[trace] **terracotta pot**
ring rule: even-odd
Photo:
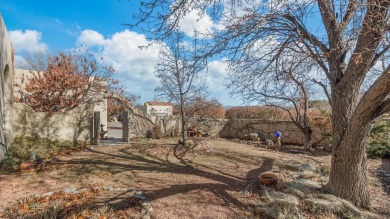
[[[278,182],[278,178],[276,174],[272,173],[263,173],[261,174],[260,174],[259,178],[259,182],[263,184],[268,185],[276,184]]]
[[[20,170],[22,173],[29,172],[34,172],[43,170],[45,166],[45,161],[35,162],[37,161],[25,161],[27,162],[22,162],[20,166]]]

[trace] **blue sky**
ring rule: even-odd
[[[64,1],[55,1],[54,5],[52,1],[42,0],[38,1],[26,0],[13,0],[11,1],[3,1],[0,5],[0,9],[8,29],[11,30],[19,29],[24,30],[28,29],[33,30],[37,30],[42,33],[42,40],[49,45],[52,52],[61,51],[67,48],[74,47],[78,32],[84,29],[93,29],[105,35],[109,35],[127,28],[124,23],[131,21],[131,17],[130,12],[137,7],[133,2],[126,1],[104,0],[94,1],[88,0],[78,1],[74,0]]]
[[[153,46],[147,50],[140,50],[138,46],[148,43],[144,35],[135,29],[129,30],[125,24],[131,22],[131,12],[138,9],[137,1],[117,0],[101,0],[97,1],[85,0],[81,1],[71,0],[66,1],[28,0],[0,0],[0,11],[5,22],[16,51],[16,60],[22,61],[22,55],[29,52],[40,51],[48,51],[54,53],[79,47],[81,44],[93,50],[96,56],[103,57],[105,61],[113,65],[118,71],[117,75],[130,92],[141,95],[140,103],[154,99],[154,89],[159,83],[153,74],[154,66],[157,60],[158,46]],[[210,96],[216,98],[225,105],[241,105],[241,100],[233,100],[225,89],[226,64],[219,60],[210,61],[207,81]],[[193,29],[218,28],[208,16],[198,21],[195,13],[189,15],[183,20],[182,31],[190,35]]]

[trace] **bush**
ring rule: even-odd
[[[160,125],[156,125],[151,129],[153,130],[147,130],[145,136],[147,138],[160,139],[162,136],[161,131],[161,127]]]
[[[54,156],[71,151],[76,151],[86,148],[86,142],[61,141],[57,140],[56,141],[52,141],[48,139],[42,139],[38,137],[34,136],[35,137],[16,137],[11,144],[9,151],[14,165],[19,166],[20,163],[29,159],[32,151],[36,152],[37,156],[37,159],[41,158],[42,159],[48,159]],[[8,161],[6,156],[6,158],[0,165],[0,167],[5,167]]]
[[[383,157],[390,156],[390,122],[382,120],[382,121],[377,122],[372,129],[369,136],[367,147],[367,152],[369,157]]]
[[[159,125],[155,125],[153,128],[153,138],[156,139],[160,139],[161,137],[161,126]]]

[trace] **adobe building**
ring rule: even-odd
[[[14,59],[14,52],[4,21],[0,12],[0,81],[1,85],[0,94],[0,144],[1,142],[0,151],[0,163],[5,156],[5,150],[4,146],[8,148],[13,138],[12,119],[13,90],[13,83],[14,67],[13,63]]]

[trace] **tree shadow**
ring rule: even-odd
[[[384,187],[384,191],[388,194],[386,195],[390,195],[390,161],[390,157],[386,157],[381,159],[381,166],[378,170],[379,174],[378,173],[383,189]]]
[[[246,173],[246,178],[236,176],[219,171],[205,165],[194,164],[191,159],[187,159],[186,155],[194,150],[197,146],[185,147],[173,144],[165,146],[169,148],[163,158],[152,157],[141,147],[133,145],[129,147],[139,147],[137,152],[128,151],[128,148],[119,149],[117,154],[90,149],[87,150],[95,155],[89,156],[95,159],[82,159],[63,161],[61,160],[53,161],[51,165],[55,165],[72,164],[81,165],[76,174],[81,174],[93,170],[87,166],[94,165],[98,168],[106,170],[116,174],[131,170],[136,171],[181,174],[193,177],[200,177],[207,181],[203,183],[194,182],[192,183],[173,183],[167,187],[154,190],[144,190],[145,196],[151,201],[180,194],[185,194],[197,190],[208,191],[212,193],[223,200],[225,204],[232,204],[238,208],[242,208],[248,206],[235,195],[233,197],[232,193],[240,192],[245,188],[248,183],[252,183],[256,181],[259,174],[271,170],[273,163],[273,159],[262,157],[257,157],[263,160],[259,166]],[[115,206],[111,206],[119,210],[125,209],[127,200],[119,195]],[[229,155],[227,158],[232,162],[236,162],[240,155]],[[130,163],[126,163],[108,160],[106,156],[116,159],[132,161]],[[98,156],[105,156],[105,159]],[[112,202],[115,196],[109,201]]]

